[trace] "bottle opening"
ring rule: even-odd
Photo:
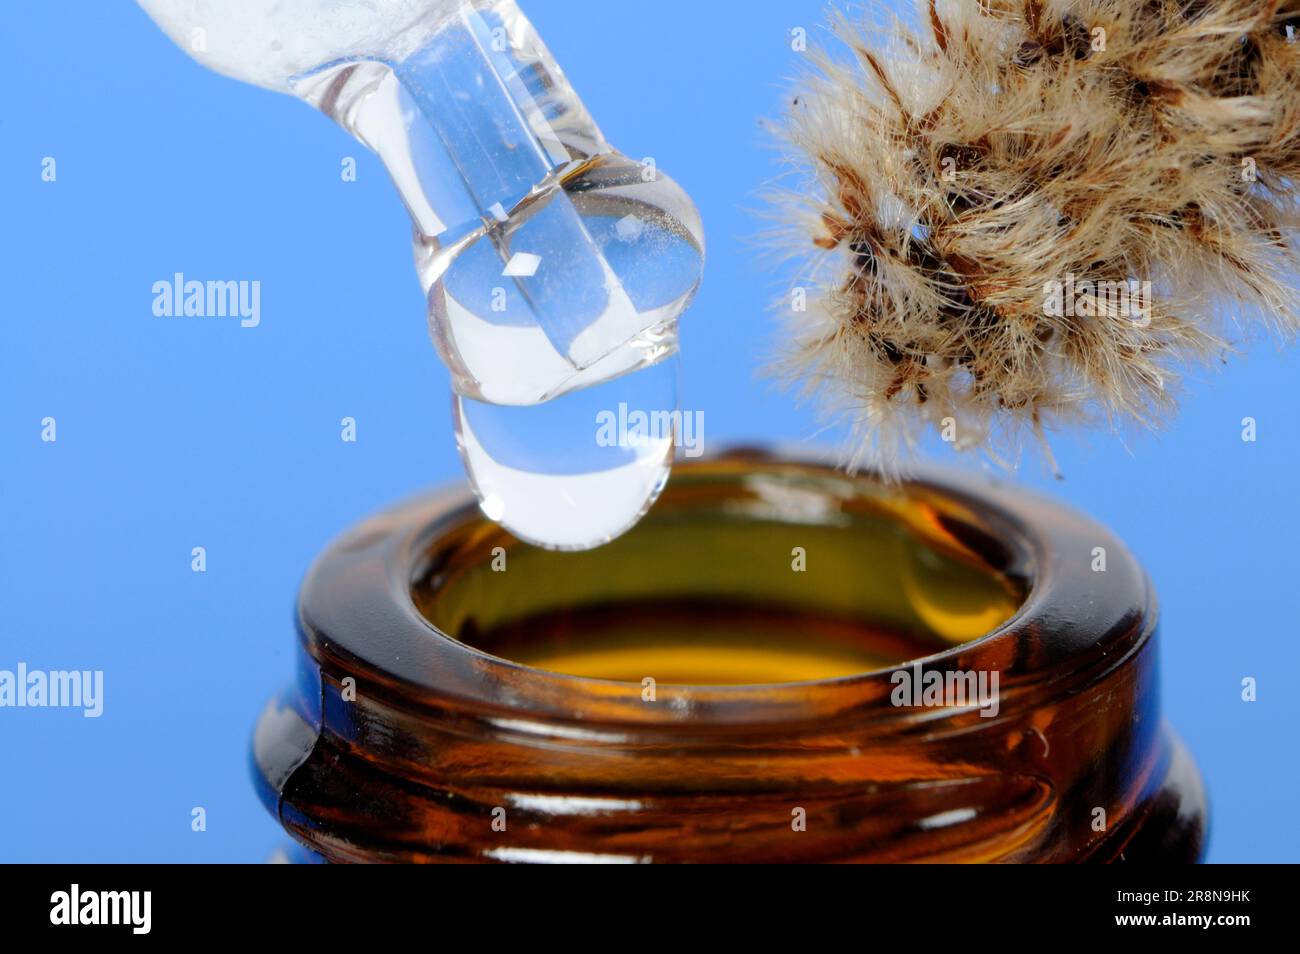
[[[1011,554],[986,531],[909,490],[820,469],[791,468],[777,472],[721,475],[707,482],[670,486],[659,503],[633,530],[597,551],[557,553],[520,543],[486,520],[469,519],[432,540],[411,591],[417,608],[440,631],[479,651],[529,667],[582,677],[638,683],[699,686],[785,683],[846,677],[892,667],[980,638],[1013,617],[1026,595],[1026,582],[1007,571]]]

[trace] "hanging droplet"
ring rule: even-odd
[[[455,397],[455,418],[458,447],[484,514],[526,541],[553,549],[586,549],[604,544],[633,526],[658,496],[668,478],[680,424],[676,396],[676,362],[675,358],[535,406],[494,405],[461,396]]]

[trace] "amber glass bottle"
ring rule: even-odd
[[[1113,535],[1079,515],[1011,488],[931,471],[898,484],[848,475],[818,460],[743,451],[679,466],[662,498],[638,527],[608,546],[584,553],[553,553],[521,544],[481,516],[465,492],[423,499],[366,521],[329,547],[309,573],[301,592],[299,678],[266,709],[254,734],[254,771],[265,803],[302,847],[332,861],[1042,861],[1197,860],[1202,849],[1206,805],[1196,768],[1159,715],[1154,594],[1143,571]]]

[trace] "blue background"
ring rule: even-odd
[[[73,710],[0,709],[0,861],[262,860],[281,842],[277,827],[255,799],[246,767],[251,725],[265,701],[291,677],[292,597],[308,563],[330,538],[365,514],[432,484],[458,479],[446,377],[430,345],[410,255],[409,222],[378,162],[305,104],[206,72],[173,46],[133,3],[77,3],[9,2],[0,41],[9,94],[0,117],[0,209],[4,209],[0,345],[0,668],[105,669],[105,715],[94,721]],[[1029,463],[1020,476],[1098,517],[1126,539],[1153,575],[1163,600],[1164,707],[1207,775],[1214,811],[1211,861],[1300,861],[1300,834],[1294,821],[1297,645],[1294,476],[1300,445],[1295,356],[1256,342],[1238,361],[1191,382],[1180,417],[1160,436],[1056,438],[1063,483]],[[804,61],[789,45],[794,26],[821,37],[822,1],[602,3],[597,17],[576,3],[534,0],[524,6],[611,141],[633,157],[652,156],[697,199],[709,237],[705,286],[683,325],[683,406],[705,410],[707,442],[833,440],[812,415],[756,375],[774,338],[768,306],[783,288],[753,251],[761,189],[781,168],[757,120],[780,113],[784,82]],[[151,285],[178,270],[195,277],[262,281],[262,326],[243,330],[234,319],[154,318]],[[190,572],[191,547],[207,547],[207,573]],[[358,182],[340,181],[341,157],[357,157]],[[1240,701],[1240,680],[1258,678],[1259,701]],[[57,418],[58,443],[40,441],[40,420]],[[357,443],[340,441],[341,417],[357,419]],[[1258,419],[1258,442],[1241,441],[1240,420]],[[207,809],[207,832],[191,832],[192,807]],[[57,159],[57,182],[41,181],[42,157]]]

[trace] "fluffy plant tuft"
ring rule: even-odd
[[[834,27],[849,56],[816,51],[817,66],[791,101],[784,133],[812,182],[781,202],[800,251],[812,250],[804,278],[814,289],[805,310],[795,310],[781,369],[857,426],[855,463],[897,460],[928,424],[959,446],[983,448],[1002,461],[1018,455],[1024,437],[1067,422],[1159,424],[1172,408],[1176,368],[1223,355],[1230,332],[1264,325],[1286,338],[1300,326],[1295,305],[1297,189],[1300,184],[1300,0],[920,0],[920,29],[836,19]]]

